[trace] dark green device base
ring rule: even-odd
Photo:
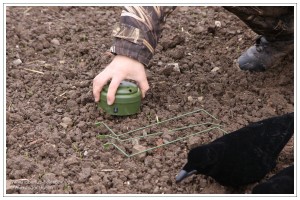
[[[139,89],[136,84],[126,81],[122,81],[119,86],[116,93],[115,97],[115,101],[114,104],[110,105],[107,104],[107,99],[108,85],[105,86],[101,92],[100,101],[98,105],[100,107],[106,112],[111,115],[125,116],[128,115],[136,114],[140,110],[141,100],[141,93]]]

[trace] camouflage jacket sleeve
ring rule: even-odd
[[[124,55],[137,60],[147,66],[152,58],[162,30],[162,26],[165,21],[167,17],[176,7],[155,6],[151,6],[141,7],[135,6],[131,7],[129,6],[123,8],[121,15],[120,21],[114,29],[113,32],[114,41],[112,47],[111,45],[110,51],[115,54]]]

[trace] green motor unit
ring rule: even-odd
[[[116,115],[121,116],[132,115],[138,112],[139,112],[141,103],[141,92],[137,85],[131,82],[126,81],[122,81],[119,86],[116,93],[114,102],[111,106],[107,104],[107,99],[108,85],[106,85],[103,89],[101,93],[99,105],[104,111],[111,115]]]

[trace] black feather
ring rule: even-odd
[[[253,188],[252,193],[255,194],[293,194],[294,192],[294,165],[292,165],[282,170],[278,173],[265,182],[259,184]]]
[[[183,168],[181,173],[176,178],[176,182],[179,182],[191,174],[191,171],[210,176],[223,185],[235,187],[255,182],[261,179],[271,170],[275,167],[277,157],[281,151],[293,134],[294,130],[294,113],[290,113],[282,116],[269,118],[249,125],[236,131],[232,132],[221,137],[208,144],[197,147],[191,150],[188,155],[188,162]]]

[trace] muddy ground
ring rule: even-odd
[[[150,89],[142,103],[141,110],[138,114],[126,117],[112,117],[99,110],[93,100],[92,91],[92,79],[110,62],[111,57],[107,52],[111,44],[111,30],[119,18],[121,7],[67,7],[24,7],[7,7],[6,12],[6,173],[6,193],[37,194],[41,193],[64,194],[101,194],[238,194],[251,193],[251,190],[257,183],[234,189],[221,186],[211,178],[202,175],[189,177],[180,184],[175,184],[175,177],[186,161],[188,151],[194,146],[209,142],[221,136],[224,132],[217,128],[142,154],[128,158],[111,145],[106,148],[102,145],[108,142],[115,142],[129,155],[144,148],[154,147],[208,128],[204,126],[193,128],[176,133],[168,130],[201,122],[211,122],[222,125],[222,130],[229,132],[236,130],[252,122],[293,111],[294,107],[294,74],[293,55],[287,56],[282,62],[263,73],[252,73],[239,70],[236,66],[236,60],[242,52],[254,43],[256,34],[249,29],[237,17],[220,7],[181,7],[169,17],[155,55],[147,71]],[[164,133],[151,138],[128,140],[122,143],[110,138],[100,139],[97,134],[110,134],[103,126],[96,126],[95,122],[105,122],[115,133],[122,133],[198,109],[204,109],[218,119],[217,121],[202,111],[145,131],[128,134],[124,138],[160,131]],[[293,137],[280,154],[276,168],[265,177],[267,178],[294,162]]]

